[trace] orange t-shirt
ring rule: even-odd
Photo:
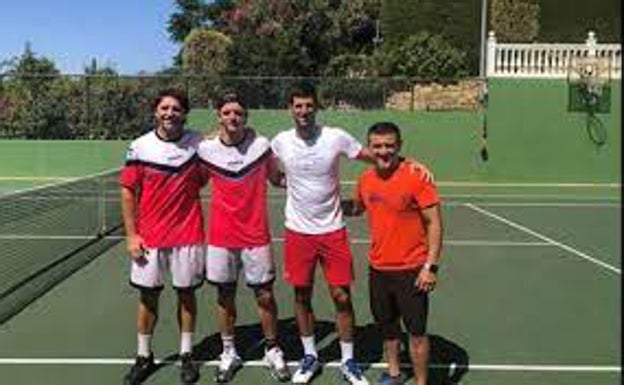
[[[422,181],[422,174],[418,171],[414,171],[412,165],[402,162],[388,180],[380,178],[373,167],[363,172],[359,178],[355,194],[355,199],[363,204],[367,211],[371,240],[371,246],[369,254],[369,261],[372,267],[379,270],[401,270],[415,268],[425,263],[428,250],[424,221],[421,214],[422,209],[436,205],[440,202],[436,187],[433,183]]]

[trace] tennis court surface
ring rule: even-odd
[[[621,383],[621,214],[620,186],[604,185],[439,183],[444,200],[445,241],[439,285],[432,297],[429,330],[432,337],[431,384],[501,384],[596,385]],[[4,384],[118,384],[129,367],[135,350],[135,321],[136,293],[127,284],[129,268],[121,233],[114,226],[119,220],[113,176],[100,178],[69,193],[65,190],[46,194],[5,194],[0,200],[2,259],[0,299],[4,320],[0,327],[0,382]],[[364,218],[348,219],[357,279],[353,291],[357,319],[356,356],[366,366],[366,375],[373,384],[384,369],[380,339],[371,321],[367,300],[366,257],[368,235]],[[273,383],[262,363],[261,335],[251,291],[240,284],[237,345],[246,362],[233,384]],[[342,383],[337,367],[339,349],[333,321],[333,309],[322,279],[316,281],[314,306],[317,319],[317,343],[325,367],[313,384]],[[172,290],[164,290],[154,344],[155,354],[162,364],[146,384],[178,384],[178,371],[174,361],[178,346]],[[213,383],[213,373],[220,348],[214,312],[215,292],[206,285],[199,292],[200,312],[195,351],[203,363],[201,383]],[[301,354],[293,317],[292,291],[279,277],[275,289],[280,311],[281,342],[293,367]],[[275,191],[270,199],[276,260],[281,261],[281,250],[283,194]],[[346,183],[343,192],[348,195],[351,185]]]

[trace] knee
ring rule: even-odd
[[[411,335],[410,337],[410,341],[412,348],[416,351],[428,350],[429,348],[429,341],[427,336],[425,335]]]
[[[306,309],[306,310],[310,311],[312,310],[311,297],[311,292],[307,290],[297,290],[295,293],[295,302],[298,307]]]
[[[264,287],[262,288],[254,288],[254,292],[256,299],[258,305],[264,308],[271,308],[274,304],[274,298],[272,289]]]
[[[153,313],[157,312],[160,292],[160,290],[150,289],[144,289],[140,291],[140,301],[143,306]]]
[[[352,307],[351,298],[349,290],[342,288],[332,290],[331,295],[337,311],[342,312],[347,311],[351,311]]]
[[[184,306],[188,308],[194,307],[195,305],[196,299],[194,290],[190,289],[182,289],[177,291],[178,297],[179,302]]]
[[[234,303],[235,299],[236,291],[236,285],[219,285],[217,292],[217,301],[219,305],[224,307],[226,306],[230,306]]]

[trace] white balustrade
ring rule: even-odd
[[[596,38],[595,33],[590,31],[585,42],[577,44],[561,43],[548,44],[540,43],[498,43],[494,33],[490,30],[487,43],[486,70],[486,77],[517,78],[566,78],[579,58],[596,58],[604,63],[608,72],[607,76],[612,79],[621,79],[621,73],[622,55],[621,44],[598,44]]]

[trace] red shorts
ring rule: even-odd
[[[285,233],[284,254],[284,279],[292,285],[298,287],[312,286],[317,261],[320,262],[325,277],[328,283],[333,286],[347,286],[353,281],[352,258],[346,229],[343,228],[335,231],[323,234],[303,234],[287,229]]]

